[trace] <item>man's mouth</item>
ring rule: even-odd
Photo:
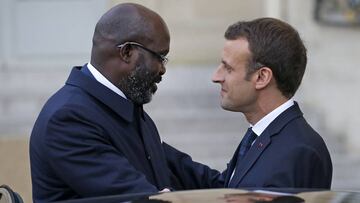
[[[225,95],[227,91],[225,89],[221,88],[221,90],[220,95],[223,96],[224,96],[224,93]]]
[[[162,77],[159,77],[155,79],[154,82],[155,83],[160,83],[162,81]]]
[[[154,93],[157,91],[157,87],[156,83],[152,83],[154,84],[152,85],[150,90],[153,94]]]
[[[153,94],[154,93],[156,92],[158,87],[157,88],[157,84],[158,84],[162,81],[162,77],[160,76],[158,77],[156,77],[153,81],[150,86],[150,90]]]

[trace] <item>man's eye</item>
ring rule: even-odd
[[[225,66],[226,71],[230,73],[232,70],[232,68],[230,67],[225,65],[224,68]]]

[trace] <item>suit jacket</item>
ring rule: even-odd
[[[46,202],[85,197],[146,192],[157,192],[166,187],[170,187],[170,175],[156,126],[146,113],[141,113],[142,107],[137,107],[130,101],[123,98],[98,82],[91,76],[86,74],[85,67],[74,67],[65,85],[46,102],[35,123],[30,140],[30,154],[33,195],[34,202]]]
[[[318,133],[314,131],[304,118],[300,109],[297,103],[296,103],[277,117],[264,131],[257,139],[245,156],[238,165],[239,169],[235,173],[233,177],[237,188],[250,187],[254,187],[258,188],[267,187],[306,188],[324,188],[329,189],[331,185],[332,175],[332,162],[327,148],[323,140]],[[239,148],[238,147],[226,169],[222,174],[202,164],[192,161],[191,157],[186,154],[179,151],[164,143],[164,149],[167,156],[168,164],[180,181],[183,189],[189,189],[219,187],[228,187],[231,175],[236,165],[237,156]]]

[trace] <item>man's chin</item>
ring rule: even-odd
[[[150,102],[151,102],[152,98],[154,93],[150,92],[149,91],[146,95],[146,96],[143,97],[142,100],[141,104],[146,104]]]
[[[152,95],[148,96],[145,100],[144,98],[143,104],[145,104],[150,103],[152,99]]]
[[[232,106],[229,104],[222,101],[221,102],[221,106],[224,110],[231,111],[236,111],[236,109]]]

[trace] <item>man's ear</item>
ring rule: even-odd
[[[255,83],[255,88],[258,89],[262,89],[268,86],[271,81],[273,77],[273,74],[271,69],[265,66],[265,67],[260,68],[256,73],[257,77]]]
[[[126,45],[122,46],[120,49],[119,47],[119,52],[120,56],[125,63],[130,63],[132,54],[133,54],[133,50],[131,46],[129,45]]]

